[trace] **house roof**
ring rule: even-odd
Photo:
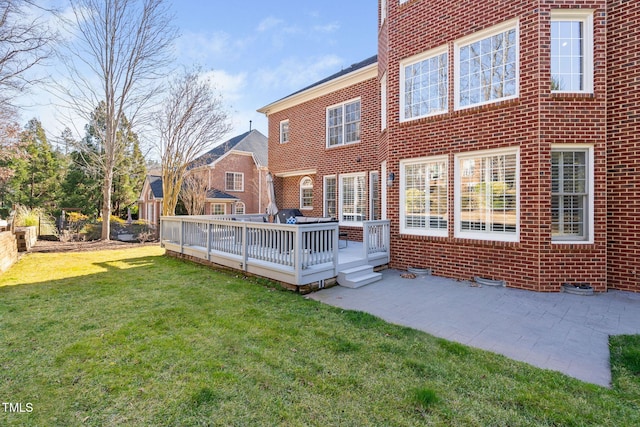
[[[235,200],[239,199],[237,197],[221,191],[216,189],[211,189],[207,191],[206,199],[224,199]]]
[[[325,93],[329,93],[367,79],[377,76],[377,55],[375,55],[344,69],[280,99],[268,105],[256,110],[267,115],[301,103]]]
[[[163,197],[163,193],[162,176],[150,175],[148,177],[150,187],[154,198],[157,199],[162,199]]]
[[[268,162],[268,141],[267,137],[257,130],[254,129],[232,138],[220,144],[201,156],[194,160],[193,164],[198,166],[211,164],[215,162],[232,150],[244,152],[252,153],[258,166],[267,166]]]

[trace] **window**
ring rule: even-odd
[[[593,10],[585,10],[568,9],[564,10],[555,10],[551,12],[551,89],[555,92],[584,92],[589,93],[593,91]]]
[[[447,157],[434,157],[406,160],[400,162],[400,203],[401,233],[422,235],[447,236],[448,212],[448,188]]]
[[[428,52],[401,62],[401,74],[400,79],[401,89],[401,104],[400,108],[401,120],[408,120],[446,112],[448,108],[448,55],[446,47],[437,50]]]
[[[456,182],[455,197],[456,237],[502,241],[518,241],[519,235],[519,153],[517,149],[508,149],[466,154],[456,156]]]
[[[235,214],[240,215],[244,215],[245,213],[245,204],[242,202],[236,202],[235,205]]]
[[[592,241],[592,196],[592,151],[591,147],[555,146],[552,149],[551,176],[552,186],[551,190],[552,240],[558,242]]]
[[[224,215],[225,213],[225,204],[215,203],[213,204],[212,205],[212,215]]]
[[[378,171],[371,171],[369,177],[370,181],[369,186],[369,193],[370,197],[369,204],[369,220],[380,220],[380,190],[379,192],[380,183],[379,176],[380,176]]]
[[[455,98],[456,108],[465,108],[511,98],[518,97],[518,58],[519,54],[517,22],[511,21],[457,42],[455,46],[457,68],[456,73]]]
[[[327,108],[327,146],[330,147],[343,145],[358,142],[360,141],[360,125],[361,107],[359,99],[335,106]]]
[[[335,176],[324,176],[324,216],[334,218],[332,219],[337,219],[337,185]]]
[[[309,177],[304,177],[300,182],[300,209],[313,209],[313,180]]]
[[[240,192],[244,191],[243,188],[244,175],[242,173],[226,172],[225,191],[233,191]]]
[[[280,143],[285,143],[289,141],[289,120],[285,120],[280,122]]]
[[[352,225],[361,226],[362,222],[365,218],[365,214],[367,201],[366,194],[366,173],[359,173],[357,174],[350,174],[340,175],[340,210],[339,223],[346,225]]]
[[[385,130],[387,127],[387,77],[385,72],[382,78],[380,83],[381,87],[380,89],[381,93],[381,103],[380,101],[381,109],[381,130]]]

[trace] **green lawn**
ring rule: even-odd
[[[261,281],[230,275],[162,256],[163,251],[155,246],[114,251],[28,255],[0,278],[0,400],[5,403],[21,403],[24,413],[9,412],[9,406],[0,406],[0,425],[68,426],[79,425],[168,425],[175,426],[234,425],[401,426],[405,425],[478,426],[529,426],[640,425],[640,381],[637,358],[640,346],[636,336],[612,341],[615,387],[610,390],[408,329],[390,324],[366,314],[329,307]]]

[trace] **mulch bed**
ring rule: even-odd
[[[30,250],[30,252],[50,253],[55,252],[81,252],[105,250],[122,249],[144,246],[160,245],[158,242],[135,243],[129,242],[125,242],[114,240],[102,241],[104,240],[92,241],[66,242],[55,241],[39,240]]]

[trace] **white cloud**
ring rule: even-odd
[[[312,28],[316,32],[327,33],[331,33],[335,32],[340,29],[340,25],[336,22],[335,22],[323,25],[317,25]]]
[[[289,58],[281,62],[277,67],[269,69],[264,68],[257,71],[255,80],[260,84],[274,88],[285,88],[291,90],[297,90],[339,71],[342,63],[342,59],[336,55],[326,55],[326,56],[306,58],[307,59],[293,58]]]
[[[232,74],[222,70],[214,70],[204,73],[203,78],[209,78],[214,87],[222,94],[225,103],[235,102],[243,97],[247,81],[247,73],[243,72],[238,74]]]
[[[278,27],[284,22],[282,19],[276,18],[272,16],[269,16],[261,21],[256,29],[258,32],[262,32]]]

